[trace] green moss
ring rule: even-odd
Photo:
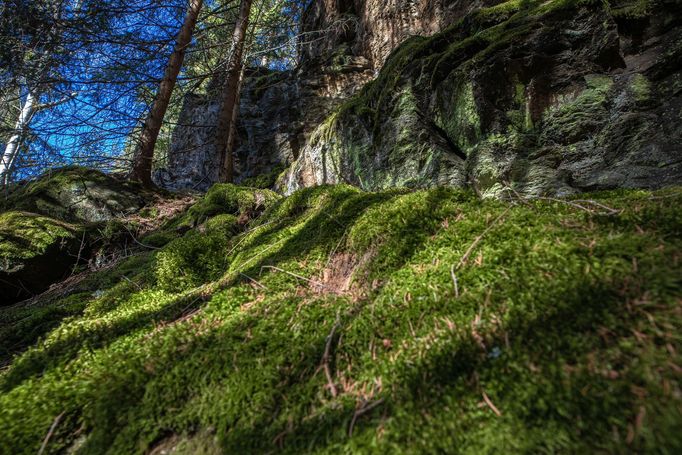
[[[609,76],[595,75],[587,75],[585,79],[587,87],[576,96],[567,98],[557,105],[549,108],[543,116],[543,131],[541,135],[541,141],[552,141],[567,144],[583,139],[598,129],[603,122],[607,113],[607,96],[613,85],[613,81]]]
[[[31,259],[43,253],[51,246],[57,245],[61,242],[75,239],[78,231],[77,227],[51,218],[31,213],[11,211],[0,214],[0,270],[8,272],[18,267],[27,259]]]
[[[640,74],[635,74],[630,81],[629,90],[633,96],[636,103],[641,104],[645,104],[651,99],[652,91],[652,86],[648,79],[644,75]]]
[[[145,245],[157,248],[161,247],[167,244],[173,240],[179,237],[179,233],[176,229],[167,231],[153,232],[149,234],[142,237],[141,242]]]
[[[62,416],[50,439],[47,451],[58,452],[77,446],[80,453],[146,453],[156,447],[236,453],[286,452],[291,453],[495,453],[501,447],[510,452],[675,452],[679,449],[680,393],[676,369],[682,348],[676,335],[682,328],[679,307],[682,220],[680,188],[657,192],[621,191],[580,196],[618,210],[610,215],[593,202],[573,201],[589,208],[588,212],[566,202],[541,200],[518,204],[476,199],[472,194],[448,189],[367,193],[345,185],[309,188],[274,202],[246,231],[231,237],[216,233],[235,220],[223,214],[207,222],[203,233],[193,232],[144,257],[133,258],[102,274],[98,290],[43,305],[41,311],[0,309],[2,347],[18,341],[23,346],[0,375],[0,452],[35,453],[58,414]],[[329,370],[337,394],[333,396],[322,367],[328,335],[334,332]],[[347,292],[334,284],[349,277],[356,284]],[[357,415],[368,403],[376,407]]]
[[[287,72],[272,71],[255,77],[251,76],[251,80],[247,79],[247,84],[253,84],[253,94],[256,99],[260,99],[268,89],[283,81],[287,76]]]
[[[72,222],[97,222],[106,221],[114,217],[132,213],[143,207],[154,195],[150,192],[144,190],[138,185],[93,169],[72,166],[51,171],[35,181],[23,186],[11,193],[3,203],[5,210],[19,210],[37,213],[57,219]]]
[[[227,265],[227,260],[221,253],[225,252],[227,245],[227,238],[219,233],[211,235],[204,235],[197,233],[190,233],[184,237],[171,242],[156,256],[155,273],[157,284],[161,289],[178,292],[193,288],[203,283],[215,280],[221,276]]]
[[[274,187],[278,177],[285,170],[285,166],[281,165],[275,165],[269,172],[252,177],[247,178],[242,181],[241,185],[253,188],[264,189],[271,189]]]
[[[610,10],[614,17],[618,18],[633,19],[642,19],[650,16],[653,6],[652,2],[649,0],[611,0],[607,3],[610,5]]]
[[[235,215],[227,214],[221,214],[223,215],[218,215],[208,220],[206,224],[206,230],[210,233],[216,233],[228,238],[238,233],[239,231],[239,220]]]
[[[473,85],[461,74],[452,75],[453,80],[449,87],[449,91],[443,102],[444,106],[439,110],[439,114],[435,121],[447,132],[449,137],[453,139],[459,148],[465,150],[469,148],[479,140],[481,136],[481,126],[473,90]]]

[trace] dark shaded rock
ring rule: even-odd
[[[0,214],[0,304],[7,305],[30,297],[46,290],[53,283],[68,277],[77,263],[87,257],[89,246],[82,231],[76,226],[34,213],[12,211]]]

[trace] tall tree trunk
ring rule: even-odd
[[[21,142],[28,128],[30,121],[36,110],[36,104],[37,100],[35,94],[29,90],[24,103],[21,108],[20,113],[13,132],[6,144],[0,163],[0,181],[3,187],[7,187],[11,181],[11,177],[16,157],[18,153]]]
[[[145,186],[149,187],[153,186],[151,175],[155,145],[170,101],[171,96],[184,60],[186,50],[190,43],[200,10],[203,4],[203,0],[190,0],[182,27],[176,39],[176,44],[167,66],[156,97],[145,123],[141,136],[139,146],[134,158],[132,173],[132,179],[140,182]]]
[[[227,67],[227,76],[223,91],[223,99],[219,115],[215,140],[216,150],[220,152],[221,159],[220,180],[226,182],[233,182],[233,150],[236,134],[236,118],[238,110],[238,106],[243,64],[243,53],[250,12],[253,0],[241,0],[239,15],[235,24],[231,50]]]

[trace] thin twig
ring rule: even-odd
[[[328,336],[327,335],[327,339],[323,356],[321,361],[332,397],[337,397],[337,390],[332,378],[330,366],[329,365],[331,357],[331,349],[333,341],[335,337],[336,330],[340,327],[340,319],[338,313],[337,314],[336,319]]]
[[[71,275],[72,276],[74,275],[77,269],[81,259],[81,255],[84,248],[84,245],[86,233],[84,232],[83,231],[82,239],[79,248],[78,254],[76,260],[76,261],[72,270]]]
[[[145,248],[156,250],[161,250],[162,248],[144,244],[137,240],[135,236],[125,224],[126,223],[122,223],[122,225],[128,232],[133,241],[139,245]]]
[[[592,200],[576,200],[572,201],[568,200],[555,198],[551,197],[538,197],[538,199],[567,204],[568,205],[573,207],[587,212],[591,214],[612,215],[618,214],[622,211],[614,209],[605,205]],[[602,213],[580,204],[578,202],[588,203],[604,209],[607,213]]]
[[[482,395],[485,402],[495,414],[499,417],[502,415],[498,408],[493,403],[485,392],[486,391],[482,391]]]
[[[39,450],[38,455],[42,455],[46,448],[48,443],[54,432],[57,426],[61,420],[65,413],[66,412],[62,412],[55,418],[51,426],[50,427],[48,432]]]
[[[455,265],[453,264],[450,271],[453,282],[454,290],[456,299],[457,298],[459,298],[458,280],[455,273]]]
[[[328,287],[321,283],[314,280],[312,280],[303,276],[288,271],[275,266],[263,265],[265,266],[261,266],[261,270],[264,268],[266,268],[281,272],[287,274],[296,278],[304,280],[313,284],[324,288]]]
[[[348,436],[351,438],[355,424],[358,418],[363,415],[370,411],[382,403],[384,399],[379,399],[370,403],[364,402],[361,408],[357,409],[350,423],[348,432]]]
[[[503,219],[510,209],[510,207],[507,207],[502,214],[499,215],[480,235],[476,237],[464,254],[457,265],[453,270],[458,270],[467,260],[470,255],[483,238],[497,223]]]
[[[139,285],[128,278],[127,276],[123,275],[122,274],[122,278],[123,278],[130,283],[135,286],[138,290],[142,290],[142,289]]]
[[[263,289],[268,290],[268,288],[264,285],[258,281],[251,277],[241,272],[239,272],[241,276],[245,277],[246,278],[250,281]]]

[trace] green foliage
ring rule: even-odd
[[[580,196],[596,202],[532,201],[514,204],[474,198],[473,194],[447,189],[369,193],[343,185],[308,188],[276,201],[241,234],[230,236],[236,214],[212,217],[199,232],[191,232],[160,250],[125,262],[81,285],[92,290],[30,308],[0,309],[0,346],[21,345],[0,375],[0,452],[35,453],[56,416],[64,413],[48,444],[48,452],[111,453],[148,453],[153,447],[213,453],[340,453],[495,453],[503,446],[507,452],[678,452],[682,443],[677,428],[681,419],[678,375],[679,353],[682,224],[680,188],[657,192],[618,191]],[[334,397],[321,367],[328,335],[334,332],[329,369],[336,392]],[[350,291],[335,287],[335,274],[355,283]],[[610,215],[596,203],[618,210]]]

